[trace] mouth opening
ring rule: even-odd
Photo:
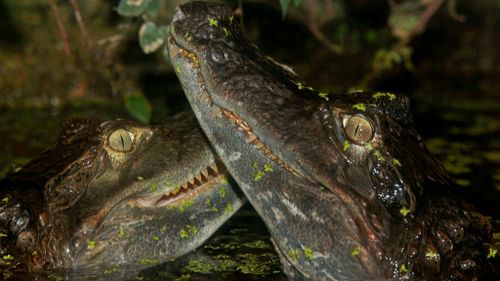
[[[156,208],[176,204],[178,201],[192,198],[201,193],[208,191],[218,183],[222,182],[227,179],[227,172],[224,166],[216,161],[204,168],[197,174],[183,183],[168,191],[150,196],[139,197],[133,200],[133,202],[128,202],[139,207],[148,208]]]

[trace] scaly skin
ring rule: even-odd
[[[491,238],[491,227],[487,219],[452,195],[456,185],[440,164],[427,150],[413,127],[407,98],[389,93],[358,93],[339,95],[317,93],[298,78],[291,70],[266,57],[243,36],[237,21],[228,7],[214,3],[192,2],[179,6],[174,15],[168,42],[168,51],[186,95],[204,131],[229,171],[269,228],[287,274],[293,279],[319,280],[468,280],[476,278],[487,280],[498,274],[498,259],[487,259]]]
[[[229,184],[227,171],[217,168],[216,159],[191,114],[180,114],[161,126],[148,126],[129,121],[68,120],[57,142],[18,172],[1,181],[0,224],[0,255],[5,258],[0,266],[3,272],[25,268],[32,271],[51,269],[87,270],[97,271],[124,266],[128,270],[142,268],[177,258],[197,248],[235,212],[247,200]]]

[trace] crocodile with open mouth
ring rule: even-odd
[[[238,21],[230,8],[219,3],[191,2],[179,6],[173,15],[168,42],[169,54],[185,93],[198,120],[218,155],[268,227],[289,279],[307,280],[496,280],[500,266],[497,258],[492,256],[491,225],[487,219],[454,195],[457,186],[442,166],[428,151],[413,127],[408,98],[390,93],[370,93],[332,94],[317,92],[305,83],[290,69],[263,55],[242,33]]]
[[[66,121],[57,142],[21,169],[0,182],[0,253],[1,257],[0,268],[3,274],[25,270],[36,272],[59,269],[96,271],[119,267],[140,269],[177,258],[197,248],[227,220],[246,200],[243,195],[228,182],[229,176],[211,150],[191,113],[184,113],[173,117],[160,126],[148,126],[127,120],[105,121],[82,119],[70,119]]]

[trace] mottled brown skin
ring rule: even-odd
[[[101,273],[109,268],[138,269],[174,259],[197,248],[245,202],[245,198],[229,184],[227,171],[218,169],[214,155],[203,136],[192,114],[184,113],[171,118],[161,126],[148,126],[127,120],[105,121],[81,119],[71,119],[65,122],[61,135],[55,143],[19,171],[0,181],[0,234],[0,256],[4,257],[0,266],[2,272],[29,270],[34,271],[61,269],[68,270],[87,270]],[[233,209],[224,209],[230,203]]]
[[[498,258],[487,258],[491,241],[491,226],[487,219],[454,195],[458,187],[439,162],[428,151],[413,127],[408,98],[390,93],[374,93],[328,94],[316,92],[288,68],[265,56],[245,38],[230,8],[216,3],[192,2],[180,5],[173,16],[168,43],[169,55],[189,101],[204,131],[231,174],[269,228],[289,278],[301,280],[496,280],[499,266]]]

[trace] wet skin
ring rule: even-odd
[[[453,195],[457,185],[425,147],[419,135],[413,128],[408,98],[390,93],[356,93],[335,95],[315,92],[288,68],[265,56],[243,36],[238,23],[229,8],[221,4],[192,2],[180,6],[176,11],[171,25],[168,50],[186,95],[204,131],[231,174],[267,225],[286,271],[291,279],[320,280],[468,280],[474,278],[488,280],[498,274],[498,258],[487,258],[491,244],[491,226],[487,219]]]
[[[176,115],[161,126],[148,126],[125,120],[101,121],[82,119],[72,119],[67,121],[57,142],[20,170],[1,181],[0,224],[0,254],[4,257],[2,270],[19,270],[23,268],[33,271],[45,269],[96,270],[127,266],[126,269],[146,267],[177,258],[197,248],[227,220],[247,200],[228,183],[228,175],[224,168],[219,168],[215,157],[191,113]]]

